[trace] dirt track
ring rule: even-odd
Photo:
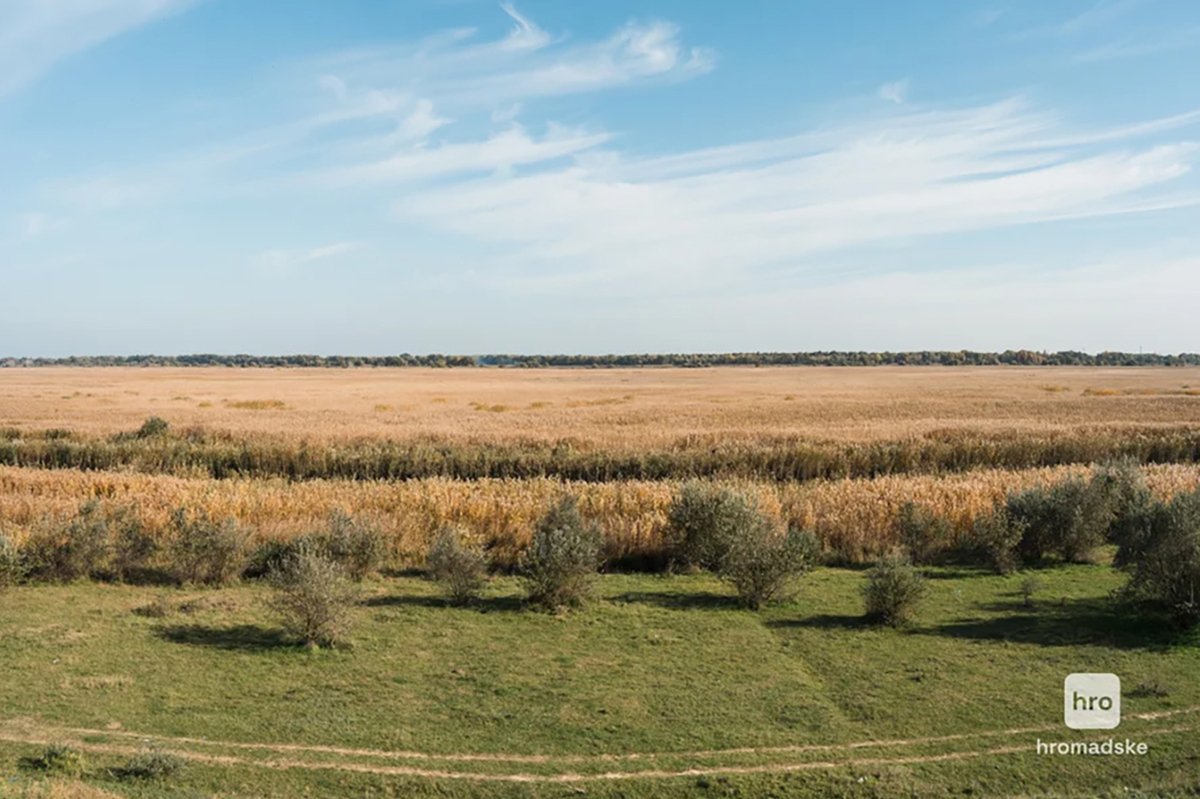
[[[868,749],[901,749],[941,745],[982,738],[1012,738],[1063,729],[1059,724],[921,738],[874,740],[843,743],[696,751],[583,755],[523,755],[499,753],[426,753],[298,744],[236,742],[145,734],[123,730],[57,727],[26,719],[0,721],[0,741],[33,745],[65,743],[85,751],[130,757],[149,745],[187,760],[219,765],[277,769],[331,770],[408,777],[486,782],[557,783],[793,772],[823,769],[933,763],[1028,752],[1033,747],[1030,742],[940,752],[867,757],[828,757]],[[360,762],[351,759],[461,763],[514,763],[545,766],[575,764],[574,772],[552,768],[545,772],[495,772],[431,768],[390,763]],[[578,769],[585,764],[601,769],[616,763],[653,760],[681,761],[680,766],[624,771]],[[1171,711],[1126,715],[1125,722],[1155,722],[1200,712],[1200,705]],[[1131,734],[1139,738],[1190,732],[1196,727],[1176,723],[1144,729],[1140,723]],[[747,764],[719,763],[681,765],[689,761],[718,761],[750,756],[771,759],[791,755],[777,762]],[[201,751],[197,748],[268,752],[295,756],[288,758],[244,756]],[[820,760],[797,760],[795,756],[818,752],[828,755]],[[336,759],[307,759],[303,755],[336,755]],[[105,738],[129,743],[101,742]]]

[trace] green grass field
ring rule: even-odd
[[[860,623],[862,572],[825,568],[808,575],[796,600],[756,614],[736,607],[724,586],[709,576],[606,575],[594,605],[563,617],[522,609],[517,581],[499,578],[476,608],[447,608],[426,581],[410,576],[369,581],[350,649],[307,652],[284,638],[263,606],[267,590],[257,584],[212,591],[167,590],[168,616],[136,613],[165,594],[162,589],[97,584],[17,587],[0,598],[0,796],[42,795],[44,777],[27,763],[51,742],[69,743],[86,752],[85,782],[120,796],[503,796],[696,797],[1049,795],[1184,796],[1200,790],[1200,646],[1157,621],[1120,612],[1107,596],[1123,579],[1108,566],[1071,566],[1040,572],[1042,587],[1028,608],[1019,593],[1020,579],[952,569],[929,569],[931,592],[915,625],[903,630],[870,628]],[[1114,671],[1124,680],[1123,724],[1111,735],[1149,743],[1149,755],[1119,758],[1035,754],[1035,741],[1102,740],[1110,733],[1069,731],[1062,723],[1062,680],[1075,671]],[[120,781],[111,772],[148,741],[189,759],[185,771],[165,782]]]

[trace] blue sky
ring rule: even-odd
[[[1139,0],[1068,2],[473,2],[469,0],[0,0],[0,355],[171,353],[617,352],[854,349],[1200,350],[1200,2]]]

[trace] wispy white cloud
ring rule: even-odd
[[[17,215],[16,219],[17,225],[23,238],[28,239],[35,239],[63,225],[62,219],[37,211],[29,211]]]
[[[1145,4],[1145,0],[1097,0],[1085,10],[1062,19],[1058,22],[1029,29],[1017,34],[1017,38],[1071,37],[1092,33],[1107,28]]]
[[[354,51],[319,60],[319,66],[349,83],[364,85],[392,85],[402,75],[406,91],[430,97],[449,108],[488,106],[499,110],[532,99],[607,90],[650,80],[682,80],[705,73],[713,68],[716,59],[711,49],[683,44],[678,26],[664,21],[630,22],[607,38],[592,42],[554,38],[516,11],[514,7],[505,3],[504,10],[518,24],[502,39],[478,42],[473,29],[452,31],[433,36],[414,46]]]
[[[706,72],[713,64],[710,51],[682,44],[677,26],[665,22],[629,23],[607,38],[574,41],[552,36],[507,2],[500,7],[513,23],[508,33],[497,39],[480,40],[473,29],[445,31],[409,45],[344,52],[310,61],[296,69],[311,71],[305,83],[322,106],[308,115],[244,133],[239,137],[130,169],[93,173],[47,187],[46,196],[70,206],[101,210],[160,200],[164,195],[213,190],[246,184],[240,177],[251,165],[274,159],[287,165],[274,182],[294,188],[297,183],[347,186],[429,179],[458,174],[490,174],[576,155],[609,141],[611,133],[560,125],[546,118],[533,134],[514,118],[540,97],[618,89],[649,81],[686,79]],[[454,134],[457,115],[476,116],[482,111],[497,128],[483,136]]]
[[[497,282],[540,289],[586,284],[611,287],[660,285],[712,285],[769,268],[806,269],[820,263],[819,254],[894,241],[1014,225],[1121,213],[1198,202],[1192,195],[1166,197],[1158,190],[1190,171],[1197,159],[1197,145],[1186,142],[1098,151],[1079,142],[1106,140],[1113,132],[1066,133],[1053,117],[1031,111],[1018,101],[962,110],[903,113],[817,134],[672,155],[662,159],[625,160],[616,154],[527,174],[454,181],[396,200],[398,216],[503,249],[512,257],[499,261]]]
[[[1134,13],[1147,6],[1147,0],[1100,0],[1083,11],[1056,23],[1025,30],[1014,35],[1018,39],[1059,39],[1068,45],[1063,48],[1070,61],[1077,64],[1087,64],[1105,61],[1151,55],[1196,46],[1200,39],[1200,28],[1189,26],[1178,28],[1164,28],[1155,24],[1153,15]]]
[[[413,44],[340,54],[303,65],[308,113],[206,148],[123,174],[94,175],[56,188],[55,198],[78,208],[101,211],[204,193],[227,196],[251,190],[284,202],[297,191],[343,208],[349,200],[392,210],[391,224],[419,232],[426,244],[440,235],[457,247],[477,246],[479,279],[507,291],[551,291],[582,286],[596,292],[671,292],[683,284],[703,291],[773,273],[803,274],[826,268],[828,256],[973,231],[1182,207],[1199,200],[1181,179],[1200,159],[1200,152],[1185,133],[1200,124],[1200,110],[1111,128],[1073,128],[1052,112],[1018,98],[967,107],[929,107],[908,101],[908,80],[883,85],[869,114],[774,138],[736,140],[717,146],[633,156],[623,137],[591,120],[586,126],[556,124],[540,99],[560,93],[581,94],[699,76],[714,63],[709,51],[684,45],[678,28],[666,22],[630,23],[609,36],[583,42],[550,35],[512,6],[503,7],[513,25],[501,37],[482,41],[473,30],[448,31]],[[356,243],[267,249],[251,259],[257,267],[280,272],[349,253]]]
[[[363,249],[365,245],[361,242],[353,241],[342,241],[309,248],[279,248],[266,250],[253,256],[250,260],[252,266],[264,272],[276,274],[284,274],[306,264],[338,258],[340,256]]]
[[[1129,14],[1145,4],[1145,0],[1099,0],[1084,11],[1067,19],[1051,30],[1065,36],[1108,26]]]
[[[991,26],[1004,16],[1006,10],[1002,8],[982,8],[971,13],[968,17],[968,23],[972,26],[978,28],[985,28]]]
[[[443,144],[436,147],[421,147],[408,148],[381,160],[333,169],[318,176],[322,182],[334,184],[351,184],[412,181],[472,173],[504,171],[519,166],[550,161],[587,150],[609,140],[608,133],[589,133],[552,124],[541,138],[533,138],[520,125],[514,125],[483,140]]]
[[[1084,64],[1150,55],[1191,47],[1200,46],[1200,27],[1189,27],[1165,32],[1123,34],[1117,39],[1083,49],[1072,56],[1074,62]]]
[[[130,30],[182,9],[196,0],[32,0],[28,2],[15,1],[0,3],[0,97],[18,90],[35,80],[62,60]]]
[[[908,95],[910,81],[907,79],[883,84],[879,88],[877,94],[879,98],[895,104],[901,104],[905,102]]]

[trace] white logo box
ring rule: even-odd
[[[1064,720],[1067,728],[1084,730],[1097,729],[1113,729],[1119,726],[1121,715],[1121,682],[1117,675],[1109,673],[1076,673],[1068,675],[1064,682]]]

